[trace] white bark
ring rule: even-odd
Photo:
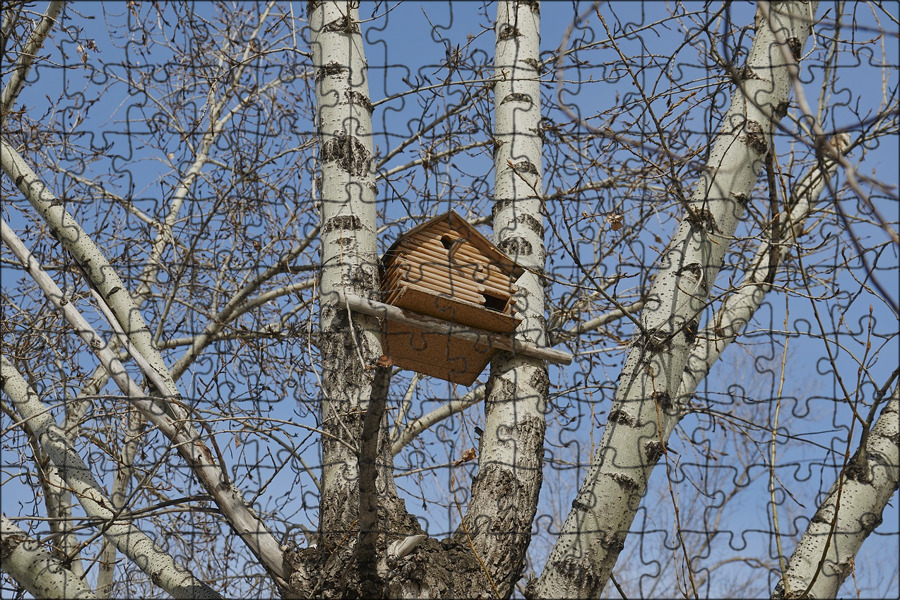
[[[896,386],[891,396],[871,430],[864,446],[859,449],[814,515],[792,556],[787,569],[772,596],[778,598],[835,598],[844,581],[854,568],[854,559],[865,539],[881,524],[883,511],[897,489],[900,476],[900,403]]]
[[[31,430],[88,516],[103,523],[105,528],[104,535],[126,556],[148,575],[154,583],[176,598],[219,598],[218,594],[177,562],[142,531],[112,509],[112,504],[85,463],[67,441],[63,432],[53,420],[49,409],[39,400],[38,396],[4,355],[2,361],[2,386],[17,413]]]
[[[93,599],[95,595],[84,580],[63,566],[60,560],[30,537],[5,516],[0,516],[0,569],[6,572],[18,583],[36,598]]]
[[[797,233],[803,231],[808,218],[817,206],[818,199],[837,170],[836,153],[824,161],[825,171],[816,166],[796,183],[792,192],[790,213],[781,212],[779,216],[778,229],[784,233],[774,246],[768,239],[761,242],[753,259],[749,271],[735,291],[730,293],[709,323],[698,335],[685,368],[676,403],[678,409],[685,407],[693,394],[727,347],[740,335],[764,301],[772,286],[771,276],[796,242]],[[832,152],[837,153],[849,145],[849,134],[839,134],[831,143]],[[666,439],[678,421],[670,418],[667,422]]]
[[[378,288],[376,233],[376,201],[371,114],[366,64],[356,4],[347,2],[311,2],[309,16],[313,62],[316,73],[316,123],[320,139],[321,249],[320,316],[322,348],[323,428],[341,438],[360,436],[359,415],[365,410],[372,391],[373,371],[368,369],[381,354],[380,330],[372,317],[360,314],[348,315],[347,309],[338,305],[338,292],[344,292],[365,297]],[[348,526],[355,518],[351,501],[359,474],[357,454],[345,445],[326,438],[323,442],[324,463],[322,481],[323,490],[322,531],[337,531]]]
[[[47,37],[64,5],[64,1],[54,0],[49,3],[44,15],[20,53],[5,85],[0,100],[0,113],[4,118],[13,105],[42,46]]]
[[[48,298],[64,316],[78,334],[96,354],[114,382],[135,407],[167,437],[182,456],[233,528],[270,573],[277,577],[282,577],[283,566],[280,546],[225,473],[224,466],[216,463],[214,456],[190,421],[183,406],[169,406],[181,415],[176,422],[152,398],[148,398],[130,377],[109,344],[101,338],[45,272],[4,221],[0,221],[3,242],[7,244]],[[158,388],[166,383],[161,376],[140,353],[135,350],[99,294],[95,293],[111,324],[119,332],[124,345],[147,376]]]
[[[665,433],[678,416],[671,406],[679,390],[699,318],[769,149],[775,123],[787,113],[791,79],[773,29],[780,29],[798,56],[804,47],[815,11],[815,3],[781,3],[770,21],[757,16],[755,37],[743,75],[713,147],[707,170],[694,192],[684,219],[660,259],[659,269],[641,316],[641,328],[626,359],[605,433],[591,461],[591,466],[541,576],[532,589],[536,597],[596,597],[609,578],[647,486],[651,471],[665,450]]]
[[[495,177],[493,219],[493,242],[526,270],[517,281],[516,312],[523,320],[516,332],[516,339],[541,347],[547,345],[544,289],[545,249],[543,241],[544,215],[539,61],[540,43],[540,7],[539,2],[504,0],[497,3],[496,37],[494,65],[494,159]],[[542,478],[545,413],[549,384],[546,360],[504,352],[494,356],[485,402],[485,427],[480,441],[479,468],[464,526],[480,558],[491,567],[493,581],[501,595],[507,597],[519,576],[530,539]]]

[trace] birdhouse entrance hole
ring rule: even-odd
[[[505,298],[485,293],[483,294],[484,300],[483,305],[490,310],[503,313],[507,304],[508,298]]]
[[[450,250],[453,244],[453,238],[449,235],[443,235],[440,239],[441,243],[445,249]]]

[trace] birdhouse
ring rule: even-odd
[[[449,323],[501,334],[511,334],[522,320],[515,316],[515,283],[524,270],[457,214],[451,211],[418,226],[400,236],[383,257],[382,288],[384,303]],[[471,385],[488,364],[496,349],[487,338],[475,341],[453,337],[452,333],[435,332],[428,327],[394,321],[387,317],[384,324],[383,337],[384,351],[397,366],[456,383]]]

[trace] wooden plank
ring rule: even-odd
[[[573,356],[569,353],[551,348],[541,347],[527,341],[519,340],[512,336],[499,334],[460,325],[453,325],[441,320],[416,313],[355,295],[338,292],[341,303],[356,311],[383,319],[413,326],[435,333],[444,333],[456,338],[468,340],[472,342],[487,342],[494,348],[512,352],[558,364],[571,364]]]
[[[476,294],[458,289],[452,294],[445,292],[440,292],[431,287],[424,285],[419,281],[406,281],[406,287],[413,286],[417,286],[424,290],[428,290],[432,294],[446,294],[447,300],[452,299],[476,306],[481,307],[481,301],[483,297],[481,294]],[[443,316],[437,313],[436,317],[441,318],[449,318],[449,316]],[[400,306],[400,304],[393,302],[394,306]]]
[[[450,290],[448,285],[447,288],[430,282],[419,279],[410,279],[406,276],[404,276],[403,281],[425,288],[437,294],[443,294],[450,295]]]
[[[492,262],[491,258],[481,253],[478,249],[467,242],[457,247],[456,254],[481,264],[488,264]]]
[[[457,269],[474,282],[494,292],[498,297],[517,293],[518,289],[497,265],[488,265],[483,262],[477,263],[456,263],[452,265],[453,269]],[[432,271],[438,274],[443,274],[441,269],[446,268],[448,272],[451,267],[443,251],[440,255],[420,247],[415,251],[403,254],[403,262],[410,264],[414,263],[427,266]],[[390,269],[399,268],[400,264],[395,260]],[[484,275],[486,271],[486,276],[482,279],[476,276],[480,273]],[[434,260],[429,263],[428,258],[432,258]],[[480,265],[481,271],[477,270]]]
[[[396,366],[467,386],[471,385],[483,371],[496,351],[486,344],[474,345],[469,341],[451,338],[446,335],[424,331],[416,327],[386,320],[383,338],[384,351],[393,361]]]
[[[439,247],[445,250],[440,239],[447,232],[439,232],[430,231],[428,232],[421,232],[409,237],[409,240],[421,245],[429,245],[433,247]]]
[[[424,280],[429,280],[435,283],[449,283],[479,295],[487,288],[472,278],[467,276],[465,272],[457,269],[450,269],[443,266],[421,261],[421,260],[414,257],[408,257],[410,278],[413,279],[421,277]]]
[[[466,301],[457,297],[438,296],[429,290],[408,283],[405,290],[390,303],[394,306],[436,318],[449,323],[472,327],[495,333],[508,333],[514,331],[522,320],[513,315],[489,310],[479,304]]]
[[[406,283],[417,285],[435,292],[442,294],[480,306],[483,301],[483,297],[480,292],[469,290],[459,286],[444,285],[430,281],[416,278],[417,279],[405,279]]]
[[[428,280],[404,276],[403,281],[409,284],[415,285],[426,289],[436,294],[444,294],[448,296],[469,302],[480,307],[484,297],[478,293],[465,290],[458,287],[451,289],[449,284],[445,285],[441,282],[436,282]],[[403,283],[398,283],[398,286],[402,287]]]
[[[463,257],[476,264],[490,264],[493,262],[491,258],[482,253],[478,248],[472,245],[467,242],[456,247],[454,254],[455,258]],[[444,247],[440,236],[435,237],[419,234],[413,238],[419,247],[423,248],[436,255],[441,255],[446,260],[449,256],[448,249]],[[457,234],[455,237],[464,237]],[[501,267],[497,264],[497,268]]]
[[[477,272],[472,265],[453,265],[452,269],[424,261],[419,257],[410,256],[405,258],[412,264],[421,265],[424,270],[446,277],[449,272],[454,283],[458,283],[461,277],[464,282],[458,284],[470,288],[473,286],[466,286],[466,280],[473,283],[477,286],[483,286],[474,288],[480,293],[483,291],[491,291],[496,296],[505,297],[515,293],[519,289],[515,286],[510,284],[509,280],[504,278],[500,284],[495,280],[487,279],[481,280],[475,276]]]
[[[400,283],[403,279],[405,274],[405,269],[396,269],[391,271],[383,283],[382,288],[383,291],[391,292],[399,287]]]
[[[511,267],[495,262],[493,258],[485,254],[476,246],[467,241],[463,245],[457,246],[454,252],[454,259],[458,261],[462,258],[474,264],[489,265],[493,267],[493,271],[498,273],[506,279],[511,279]],[[415,251],[419,249],[442,262],[446,262],[449,258],[448,250],[441,241],[442,235],[431,235],[423,232],[409,237],[414,242],[416,250],[410,250]],[[456,237],[466,237],[458,232],[447,230]]]
[[[450,264],[449,256],[446,250],[439,244],[437,244],[437,248],[430,244],[418,244],[414,249],[409,250],[408,255],[413,256],[426,256],[438,264]]]
[[[472,277],[475,281],[480,283],[484,282],[497,289],[506,289],[512,287],[512,278],[508,272],[504,270],[503,266],[492,262],[486,256],[466,254],[462,250],[456,253],[455,258],[451,263],[447,252],[441,245],[437,244],[421,244],[404,253],[408,259],[414,258],[426,263],[423,257],[430,259],[436,265],[446,265],[450,267],[464,269],[472,269],[473,273],[482,273],[483,279]]]
[[[480,264],[476,266],[473,275],[473,280],[480,283],[486,283],[498,289],[511,289],[515,292],[516,287],[513,283],[512,278],[504,274],[499,268],[493,268],[489,265]]]
[[[503,270],[507,271],[511,279],[515,280],[524,272],[523,268],[513,262],[511,258],[501,251],[486,237],[473,226],[454,212],[450,211],[442,215],[438,216],[420,224],[398,238],[397,242],[387,251],[386,265],[389,261],[390,255],[412,238],[426,240],[438,238],[435,242],[439,243],[440,234],[453,232],[453,235],[465,238],[469,245],[473,246],[490,258],[492,263],[498,263]]]
[[[480,296],[487,288],[462,274],[454,274],[453,271],[443,269],[427,264],[421,264],[411,265],[410,274],[420,273],[431,281],[436,281],[447,282],[454,289],[461,288],[474,294]]]

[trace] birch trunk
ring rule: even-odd
[[[672,399],[678,394],[687,360],[707,298],[770,147],[774,126],[787,112],[791,79],[773,30],[780,29],[798,59],[809,35],[816,3],[783,2],[772,8],[773,18],[766,21],[757,10],[755,37],[745,69],[712,150],[707,169],[697,185],[678,230],[659,260],[659,269],[640,319],[640,328],[629,351],[603,437],[591,461],[591,465],[544,570],[529,592],[537,597],[595,597],[601,593],[612,572],[642,498],[652,469],[665,451],[670,422],[679,418]]]
[[[354,593],[366,597],[384,594],[386,530],[398,536],[422,532],[396,495],[384,407],[390,371],[374,365],[381,354],[380,326],[375,318],[352,311],[338,300],[341,294],[369,297],[380,288],[376,236],[376,195],[371,116],[372,112],[357,2],[309,2],[308,7],[314,68],[316,72],[316,124],[319,136],[321,280],[320,285],[321,416],[323,473],[317,548],[289,553],[290,595],[341,596]]]
[[[494,243],[527,270],[517,282],[516,309],[523,319],[516,336],[541,346],[546,346],[543,275],[545,265],[543,202],[540,82],[538,73],[540,41],[540,5],[537,1],[505,0],[498,2],[494,67],[494,156],[495,182],[493,214]],[[546,361],[500,351],[493,360],[486,394],[484,435],[480,439],[479,470],[473,485],[471,503],[464,519],[465,528],[456,536],[470,535],[476,553],[485,564],[499,597],[509,597],[523,568],[542,480],[545,411],[549,384]]]
[[[365,368],[372,365],[381,353],[380,336],[376,321],[364,315],[352,314],[338,303],[338,292],[345,291],[365,296],[378,289],[376,233],[376,192],[372,162],[371,107],[357,8],[348,2],[310,2],[310,21],[314,67],[316,71],[317,124],[320,140],[320,194],[321,251],[320,314],[322,365],[322,427],[329,435],[323,437],[323,494],[320,527],[322,532],[347,531],[358,516],[348,498],[358,495],[358,468],[354,444],[362,430],[362,416],[372,391],[373,373]]]
[[[883,511],[897,489],[900,476],[900,425],[898,387],[895,387],[879,418],[814,515],[789,561],[788,568],[773,593],[773,598],[835,598],[844,581],[854,568],[854,559],[866,538],[881,524]]]

